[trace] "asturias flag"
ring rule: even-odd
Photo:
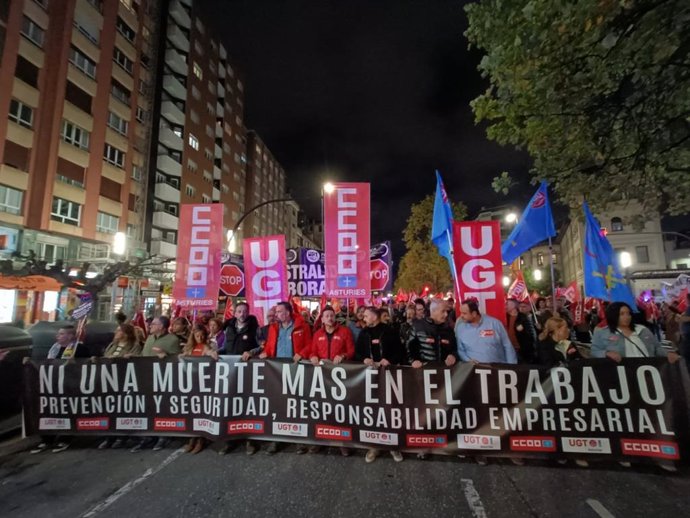
[[[434,205],[431,235],[431,239],[438,249],[441,256],[445,257],[451,264],[451,272],[453,272],[452,257],[451,253],[453,221],[452,209],[449,202],[440,173],[436,170],[437,182],[437,186]]]
[[[634,310],[636,310],[636,302],[624,276],[620,273],[612,246],[601,232],[601,228],[590,211],[588,205],[584,201],[583,206],[585,217],[585,237],[584,260],[585,282],[585,296],[593,297],[611,302],[625,302]]]
[[[544,240],[555,236],[556,232],[549,201],[546,182],[542,181],[539,188],[533,196],[518,223],[502,246],[502,256],[507,265],[511,263],[523,253]]]

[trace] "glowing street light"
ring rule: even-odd
[[[517,214],[513,212],[509,212],[511,213],[506,214],[505,219],[506,222],[512,224],[517,222],[518,218]]]
[[[510,277],[506,276],[503,276],[503,281],[502,279],[503,285],[504,287],[508,287],[510,284]]]
[[[226,235],[228,243],[227,249],[229,253],[235,253],[236,249],[236,243],[235,236],[233,230],[228,230],[227,234]]]
[[[125,255],[126,249],[126,236],[124,232],[115,232],[113,240],[113,245],[112,250],[113,254],[122,256]]]
[[[535,269],[533,273],[534,280],[536,281],[540,281],[543,279],[543,275],[541,270],[539,269]]]
[[[323,186],[323,190],[326,194],[330,194],[334,192],[335,190],[335,186],[334,184],[330,182],[326,182]]]

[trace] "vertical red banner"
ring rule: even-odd
[[[349,298],[367,298],[371,296],[370,261],[369,253],[370,247],[370,183],[336,183],[332,192],[324,194],[325,289],[328,297]]]
[[[286,252],[284,234],[264,237],[245,239],[243,243],[245,286],[245,293],[250,309],[250,313],[256,316],[261,326],[266,324],[268,310],[279,302],[288,300],[288,286]]]
[[[472,222],[454,222],[454,259],[459,278],[460,289],[463,299],[474,298],[479,301],[480,311],[496,318],[505,323],[505,295],[502,283],[502,265],[500,227],[499,221],[476,221]]]
[[[179,219],[176,272],[173,293],[175,303],[181,307],[192,309],[216,309],[220,277],[221,256],[223,247],[223,207],[219,204],[181,204]]]

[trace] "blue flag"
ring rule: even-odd
[[[431,235],[431,239],[438,249],[440,255],[444,257],[449,261],[452,274],[454,270],[452,255],[451,255],[453,232],[453,217],[452,210],[439,172],[436,170],[437,182],[437,186],[434,205]]]
[[[637,306],[633,294],[624,277],[619,270],[613,248],[605,236],[601,232],[601,228],[590,211],[588,205],[584,201],[583,206],[585,218],[584,269],[585,274],[584,281],[584,295],[612,302],[625,302],[635,311]]]
[[[539,188],[533,196],[518,223],[502,246],[502,258],[508,264],[512,263],[523,253],[541,242],[556,235],[554,223],[549,201],[546,182],[542,181]]]

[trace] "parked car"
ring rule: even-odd
[[[23,369],[22,365],[24,357],[31,357],[32,351],[32,336],[24,330],[7,324],[0,324],[0,436],[21,427],[22,391]]]
[[[39,321],[29,328],[28,332],[33,339],[33,344],[32,359],[37,360],[42,360],[46,358],[50,348],[55,342],[56,334],[60,327],[71,324],[66,321],[59,321],[53,322],[43,321]],[[92,321],[87,323],[84,344],[89,350],[92,356],[102,356],[105,349],[112,341],[118,324],[115,322]]]

